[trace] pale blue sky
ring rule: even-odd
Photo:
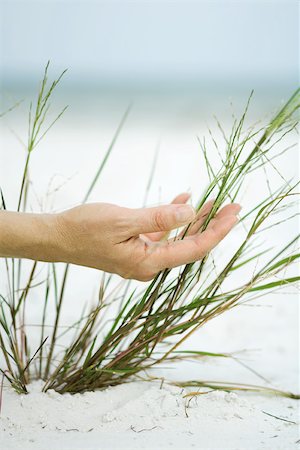
[[[299,45],[298,24],[298,6],[296,1],[221,1],[165,1],[161,0],[143,1],[112,1],[69,0],[59,1],[50,0],[30,1],[2,0],[1,65],[2,79],[18,81],[35,78],[47,60],[51,58],[53,69],[70,68],[70,82],[108,82],[117,84],[136,83],[185,83],[208,78],[216,82],[226,80],[243,85],[249,84],[249,80],[266,84],[286,83],[296,86],[298,74],[298,49]]]

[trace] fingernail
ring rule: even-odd
[[[186,223],[193,220],[195,216],[195,211],[193,207],[189,205],[180,205],[182,206],[178,206],[176,210],[176,219],[178,222],[179,223]]]

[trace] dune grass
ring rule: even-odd
[[[55,264],[49,264],[45,285],[42,316],[40,323],[40,342],[37,348],[30,350],[25,311],[39,263],[34,261],[25,288],[20,285],[22,261],[8,258],[4,262],[9,290],[0,295],[0,343],[4,364],[0,370],[17,392],[26,393],[28,382],[38,378],[45,380],[44,390],[53,389],[61,393],[78,393],[123,383],[149,372],[151,368],[164,362],[180,361],[187,358],[226,357],[230,355],[179,349],[188,337],[209,321],[243,302],[251,300],[283,287],[298,284],[300,276],[286,276],[287,269],[299,261],[298,236],[289,236],[283,248],[269,248],[268,231],[293,217],[289,212],[297,198],[298,180],[284,180],[277,190],[258,200],[255,206],[243,213],[239,226],[244,228],[244,237],[237,249],[231,250],[223,267],[216,267],[212,253],[200,261],[181,267],[179,271],[167,269],[159,273],[146,287],[132,288],[129,280],[111,288],[113,275],[103,274],[99,289],[98,302],[63,333],[59,333],[63,302],[65,298],[70,266],[66,264],[61,277]],[[218,122],[218,126],[223,136],[222,147],[209,132],[209,139],[198,139],[209,183],[195,207],[198,211],[209,198],[216,198],[203,226],[204,230],[225,201],[237,201],[249,176],[267,166],[280,173],[275,160],[291,147],[285,148],[285,137],[297,129],[300,94],[299,88],[267,125],[246,127],[245,123],[251,96],[240,119],[234,119],[231,132],[228,137]],[[30,106],[27,152],[17,208],[18,212],[27,208],[29,185],[28,170],[32,154],[49,130],[64,112],[65,107],[50,124],[47,120],[52,95],[63,75],[49,84],[47,64],[35,105]],[[239,389],[270,392],[296,398],[297,395],[267,387],[192,380],[178,385],[233,390]],[[128,107],[82,201],[87,202],[100,177],[129,112]],[[229,289],[231,275],[248,268],[248,279]],[[52,328],[46,326],[48,308],[55,303],[55,316]],[[70,336],[68,345],[62,354],[59,344],[62,334]],[[118,311],[110,321],[106,320],[107,311],[118,302]],[[219,165],[212,164],[211,152],[217,152]],[[255,240],[259,233],[263,242],[257,249]],[[4,194],[1,189],[2,208],[6,209]],[[152,184],[150,177],[147,189]]]

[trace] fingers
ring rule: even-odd
[[[219,243],[229,232],[237,222],[238,220],[235,215],[226,215],[226,216],[216,219],[212,225],[203,232],[203,233],[188,237],[182,240],[173,241],[169,241],[165,244],[158,247],[156,249],[149,257],[156,270],[159,271],[168,268],[173,268],[185,264],[191,263],[201,259]]]
[[[171,204],[184,204],[189,200],[190,196],[190,194],[185,192],[178,195],[172,200]]]
[[[193,222],[189,227],[187,232],[185,234],[185,230],[181,233],[179,237],[185,236],[189,236],[193,235],[197,233],[201,230],[203,225],[213,206],[215,200],[210,200],[205,204],[197,214],[196,218]],[[218,212],[214,218],[210,223],[212,224],[214,220],[224,217],[228,215],[235,215],[239,213],[241,209],[241,205],[234,203],[225,206]]]
[[[130,210],[130,233],[133,235],[137,235],[145,233],[160,232],[164,232],[172,230],[189,223],[195,218],[195,210],[190,205],[174,204],[152,208],[135,209]]]
[[[225,206],[217,213],[215,217],[218,219],[226,216],[227,215],[235,215],[239,213],[241,209],[241,205],[240,205],[236,203],[232,203]]]
[[[168,235],[168,231],[158,231],[160,232],[149,233],[145,234],[146,237],[152,241],[155,242],[159,241]],[[190,196],[190,194],[188,193],[182,193],[175,197],[171,203],[172,204],[184,204],[189,200]]]
[[[214,200],[210,200],[203,206],[197,214],[195,219],[186,232],[186,230],[183,230],[179,237],[181,237],[184,235],[189,236],[187,235],[192,235],[198,232],[202,226],[206,219],[213,206]]]

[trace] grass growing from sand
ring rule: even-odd
[[[48,264],[48,268],[42,312],[40,323],[40,343],[36,348],[30,349],[25,313],[37,268],[41,263],[33,262],[27,283],[22,287],[20,283],[22,267],[22,260],[6,259],[4,263],[7,279],[8,290],[0,295],[0,345],[3,356],[4,366],[0,369],[3,375],[19,393],[27,393],[27,383],[36,378],[44,379],[44,390],[53,389],[61,393],[77,393],[124,383],[136,376],[144,376],[152,368],[160,363],[182,360],[186,358],[225,357],[229,355],[179,349],[188,337],[209,321],[243,302],[267,295],[273,290],[298,283],[300,276],[285,276],[286,270],[298,261],[299,257],[297,240],[299,236],[289,236],[283,248],[269,249],[268,230],[272,227],[277,227],[292,217],[289,212],[297,198],[298,180],[283,180],[282,185],[274,192],[258,200],[256,205],[241,216],[239,226],[244,228],[244,237],[237,248],[228,253],[226,262],[221,266],[215,264],[213,252],[200,261],[181,267],[179,271],[167,269],[159,273],[147,286],[133,289],[129,280],[111,288],[113,275],[103,274],[97,303],[64,332],[59,334],[63,302],[65,298],[70,266],[66,264],[61,277],[55,264]],[[300,105],[300,93],[299,88],[267,125],[246,127],[245,123],[251,95],[240,120],[234,118],[231,133],[227,136],[218,122],[218,126],[223,136],[223,145],[217,143],[210,132],[208,140],[198,140],[209,182],[195,208],[199,210],[209,198],[215,198],[212,209],[206,217],[202,230],[206,228],[225,201],[237,201],[247,178],[269,166],[279,173],[275,159],[290,148],[285,148],[285,137],[295,131],[298,122],[297,111]],[[32,155],[41,140],[63,113],[65,108],[49,124],[47,120],[51,97],[63,75],[49,85],[47,65],[35,105],[30,105],[27,153],[18,202],[17,211],[26,210],[30,186],[28,169]],[[266,387],[224,383],[215,381],[194,380],[177,385],[188,386],[208,386],[213,389],[238,389],[271,392],[296,398],[294,394]],[[99,179],[128,114],[129,108],[125,113],[106,153],[81,202],[87,202]],[[248,268],[248,279],[239,285],[229,289],[231,275]],[[55,303],[55,317],[51,328],[46,325],[47,309]],[[62,334],[70,334],[76,330],[67,347],[61,353],[60,342]],[[106,320],[109,309],[118,302],[118,311],[110,321]],[[219,163],[217,167],[212,163],[211,152],[217,152]],[[256,247],[257,234],[264,237],[262,246]],[[6,209],[4,194],[1,189],[2,208]],[[264,263],[260,265],[260,258],[264,254]]]

